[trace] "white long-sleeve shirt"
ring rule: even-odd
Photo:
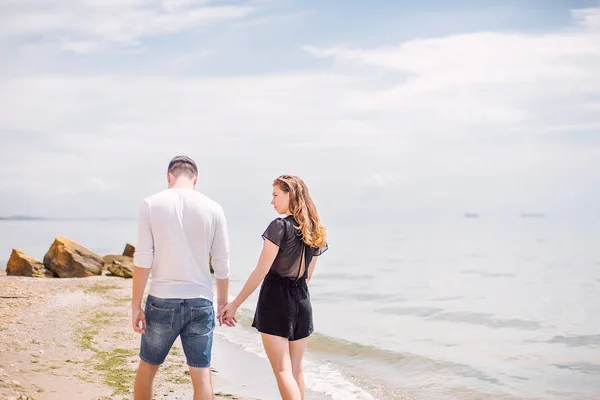
[[[213,289],[209,261],[211,255],[215,278],[220,279],[228,278],[230,273],[229,256],[229,244],[226,220],[222,207],[216,202],[193,189],[170,188],[144,199],[139,209],[137,243],[134,258],[134,265],[143,268],[151,268],[149,294],[159,298],[205,298],[213,301]]]

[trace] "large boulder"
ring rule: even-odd
[[[61,278],[78,277],[87,277],[101,274],[103,267],[105,263],[101,256],[97,255],[81,245],[65,237],[60,236],[55,238],[54,242],[44,257],[44,266]]]
[[[125,278],[133,278],[133,258],[131,257],[120,255],[108,255],[104,257],[105,264],[105,268],[113,275]]]
[[[7,264],[6,269],[7,275],[35,277],[43,278],[45,277],[52,278],[57,276],[54,273],[46,268],[43,263],[33,258],[28,256],[22,251],[18,249],[13,249]]]
[[[127,243],[123,252],[122,256],[134,257],[135,249],[136,248],[132,245],[128,243]]]

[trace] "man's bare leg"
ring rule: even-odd
[[[210,368],[203,368],[189,367],[190,374],[194,391],[194,395],[193,400],[213,400],[213,394],[210,371]]]
[[[160,366],[156,365],[150,364],[140,359],[140,362],[136,376],[135,380],[134,389],[134,400],[152,400],[153,386],[153,382],[157,372]]]

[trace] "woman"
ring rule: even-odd
[[[292,175],[282,175],[273,182],[272,204],[278,213],[286,216],[274,219],[263,233],[263,248],[256,267],[249,277],[239,295],[221,311],[220,318],[225,321],[235,321],[235,314],[240,305],[262,284],[252,326],[261,332],[263,345],[274,372],[281,396],[285,400],[304,400],[305,385],[302,369],[302,363],[307,338],[313,331],[312,309],[307,284],[313,276],[318,256],[327,250],[326,229],[321,223],[317,210],[312,200],[306,185],[299,177]]]

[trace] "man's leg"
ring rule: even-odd
[[[134,387],[134,400],[151,400],[153,391],[153,381],[160,366],[156,365],[150,364],[140,359],[139,367],[136,375]]]
[[[183,329],[180,337],[192,380],[194,391],[194,400],[213,400],[213,392],[211,380],[210,369],[212,350],[213,334],[215,327],[215,315],[212,301],[204,299],[192,299],[186,301],[186,305],[184,313],[185,320]]]
[[[178,306],[178,302],[170,300],[160,299],[148,295],[146,306],[146,332],[141,336],[140,355],[140,363],[135,381],[134,390],[134,400],[151,400],[153,381],[160,365],[163,363],[179,333],[179,325],[174,324],[175,316]]]
[[[211,380],[211,375],[210,368],[203,368],[189,367],[189,370],[193,386],[194,394],[193,400],[213,400],[213,392]]]

